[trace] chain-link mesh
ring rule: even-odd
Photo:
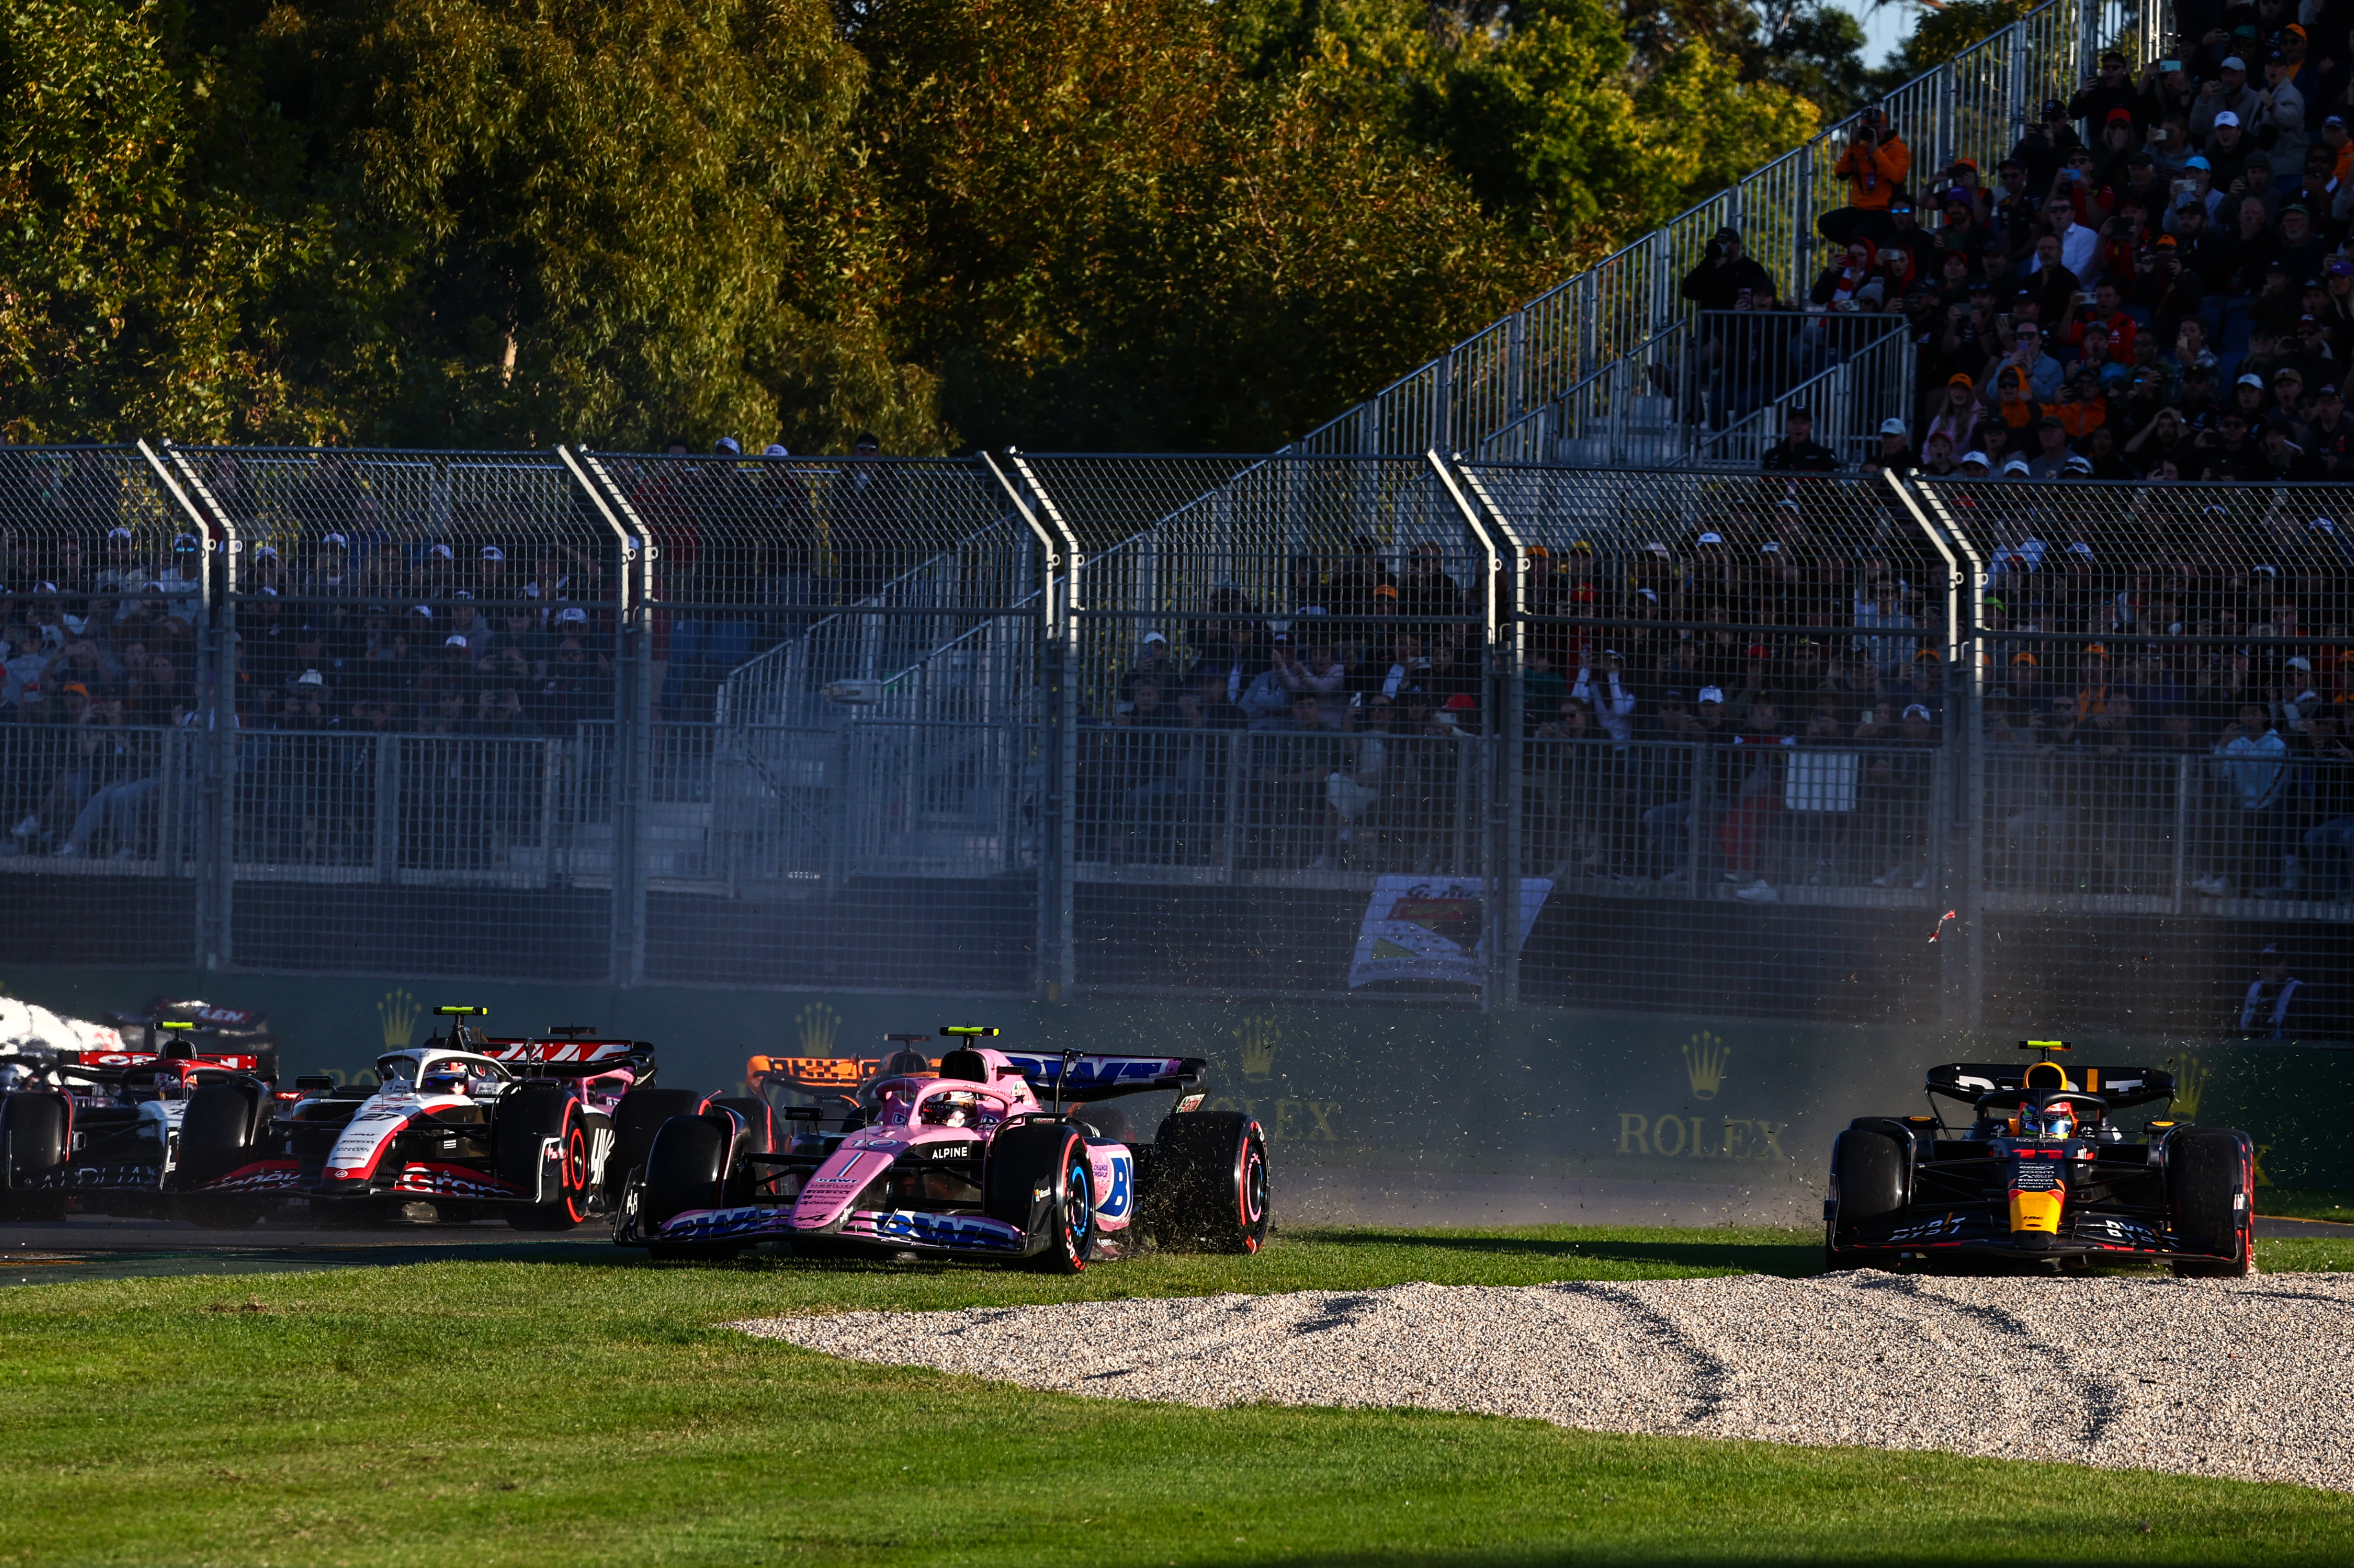
[[[2301,1038],[2354,1032],[2353,963],[2336,937],[2354,907],[2354,557],[2338,533],[2354,489],[2009,483],[1619,471],[1416,460],[1049,458],[909,466],[892,569],[844,570],[864,546],[828,498],[850,467],[457,454],[90,450],[0,453],[9,683],[0,700],[0,790],[20,907],[12,960],[975,992],[1347,998],[2207,1035],[2268,1033],[2287,993]],[[695,513],[694,574],[644,515],[670,491],[768,501]],[[654,670],[694,616],[702,696]],[[811,535],[777,523],[776,482],[810,498]],[[216,669],[235,670],[235,720],[212,709]],[[775,561],[810,563],[807,592],[780,591]],[[595,671],[555,686],[551,650]],[[2255,963],[2270,942],[2300,990]]]
[[[0,450],[0,631],[5,679],[0,701],[0,861],[15,885],[16,916],[0,949],[10,960],[180,966],[194,960],[203,944],[217,843],[206,838],[222,760],[212,745],[208,715],[216,651],[205,602],[216,556],[151,458],[135,447]]]
[[[292,970],[354,969],[578,979],[602,975],[612,914],[613,774],[609,760],[624,562],[621,540],[553,454],[172,448],[167,454],[183,488],[231,546],[216,597],[236,640],[237,736],[227,824],[231,916],[224,956],[247,968]]]
[[[1702,1010],[1806,1016],[1934,1018],[1940,1005],[1934,950],[1876,939],[1891,910],[1927,910],[1943,877],[1948,571],[1891,491],[1849,481],[1588,471],[1467,463],[1466,489],[1492,516],[1514,558],[1522,742],[1514,758],[1521,864],[1556,886],[1519,971],[1522,996],[1564,1004],[1647,1006],[1664,994],[1705,999]],[[1791,959],[1800,932],[1809,952],[1837,951],[1822,964]],[[1834,961],[1841,984],[1820,983]]]
[[[1361,915],[1383,878],[1414,878],[1437,889],[1489,874],[1491,692],[1485,601],[1489,555],[1437,470],[1424,459],[1034,458],[1019,469],[1078,550],[1063,714],[1071,827],[1068,901],[1073,984],[1111,992],[1347,994]]]
[[[2334,932],[2354,911],[2346,845],[2354,842],[2354,755],[2346,735],[2354,709],[2354,548],[2338,530],[2354,491],[2338,486],[2051,484],[1921,480],[1914,485],[1933,520],[1950,530],[1976,569],[1980,739],[1963,778],[1973,796],[1989,968],[1988,1017],[2096,1018],[2112,1025],[2204,1033],[2238,1028],[2239,991],[2218,976],[2249,973],[2267,942],[2283,948],[2306,982],[2297,1023],[2354,1027],[2345,953]]]
[[[652,543],[644,587],[654,723],[640,824],[647,880],[644,959],[649,973],[712,983],[880,988],[920,971],[956,990],[1026,993],[1034,985],[1042,705],[1037,683],[1044,575],[1035,537],[1000,481],[978,460],[701,458],[597,454],[586,461],[626,527]]]

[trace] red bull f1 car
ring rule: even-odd
[[[213,1218],[236,1162],[228,1152],[249,1144],[267,1128],[278,1106],[275,1052],[258,1035],[233,1039],[190,1018],[154,1015],[184,1004],[161,1004],[143,1018],[120,1018],[96,1048],[17,1047],[0,1059],[0,1216],[16,1220],[62,1220],[69,1210],[149,1218]]]
[[[2137,1067],[2064,1066],[2052,1056],[2070,1048],[2062,1042],[2026,1042],[2042,1058],[2023,1067],[1959,1063],[1931,1068],[1925,1078],[1932,1116],[1858,1118],[1835,1141],[1825,1214],[1829,1262],[1833,1268],[1995,1265],[2078,1268],[2139,1261],[2165,1262],[2179,1276],[2243,1276],[2253,1273],[2254,1148],[2247,1133],[2158,1118],[2128,1128],[2120,1113],[2170,1103],[2175,1084],[2168,1072]],[[1969,1105],[1975,1115],[1967,1128],[1949,1128],[1935,1112],[1940,1099]]]
[[[935,1060],[906,1048],[876,1059],[753,1059],[753,1099],[710,1100],[698,1113],[664,1121],[622,1202],[615,1239],[663,1258],[726,1258],[756,1243],[776,1243],[803,1255],[908,1255],[1024,1263],[1067,1274],[1121,1254],[1136,1234],[1240,1253],[1256,1252],[1269,1229],[1269,1185],[1264,1133],[1249,1117],[1201,1110],[1204,1060],[1159,1056],[1005,1052],[978,1044],[998,1031],[970,1024],[941,1031],[958,1045]],[[1149,1145],[1106,1136],[1114,1100],[1162,1091],[1180,1097]],[[894,1045],[922,1044],[924,1036],[893,1036]]]
[[[298,1193],[319,1211],[460,1221],[498,1214],[517,1229],[567,1229],[607,1209],[613,1175],[631,1167],[663,1118],[701,1101],[657,1090],[653,1048],[644,1042],[595,1038],[588,1028],[556,1029],[540,1039],[491,1038],[472,1022],[484,1009],[444,1006],[450,1028],[423,1045],[380,1055],[373,1086],[337,1086],[325,1078],[301,1078],[296,1100],[256,1139],[224,1181],[253,1198]]]

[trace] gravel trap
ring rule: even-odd
[[[2354,1274],[2274,1276],[2242,1280],[1965,1278],[1860,1272],[1802,1279],[1749,1277],[1495,1287],[1408,1285],[1365,1292],[1312,1292],[762,1319],[731,1326],[854,1360],[932,1368],[1070,1393],[1216,1406],[1255,1401],[1311,1405],[1426,1408],[1534,1418],[1589,1430],[1920,1449],[2354,1489],[2354,1414],[2341,1370],[2354,1319]]]

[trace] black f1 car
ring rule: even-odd
[[[90,1050],[20,1046],[0,1059],[0,1216],[14,1220],[61,1220],[72,1202],[85,1212],[152,1218],[183,1215],[207,1222],[242,1202],[229,1199],[240,1151],[265,1135],[281,1097],[275,1091],[276,1058],[265,1037],[207,1027],[195,1019],[153,1016],[171,1004],[159,1003],[147,1017],[121,1021],[147,1036]]]
[[[2021,1044],[2042,1058],[2023,1067],[1959,1063],[1934,1067],[1925,1075],[1932,1116],[1858,1118],[1835,1140],[1825,1218],[1831,1268],[1921,1266],[2001,1261],[2055,1269],[2154,1259],[2186,1276],[2243,1276],[2253,1273],[2254,1149],[2247,1133],[2158,1118],[2130,1130],[2115,1118],[2129,1108],[2169,1103],[2175,1092],[2171,1074],[2138,1067],[2065,1067],[2052,1057],[2070,1049],[2064,1042],[2030,1041]],[[1957,1137],[1935,1112],[1941,1098],[1969,1104],[1975,1118]]]

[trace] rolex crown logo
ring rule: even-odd
[[[2210,1074],[2195,1055],[2185,1054],[2175,1058],[2175,1092],[2170,1113],[2179,1121],[2195,1121],[2204,1088]]]
[[[836,1047],[840,1031],[840,1018],[828,1005],[816,1003],[803,1008],[796,1019],[797,1054],[804,1057],[831,1058],[837,1054]]]
[[[1713,1099],[1720,1091],[1730,1050],[1712,1033],[1703,1032],[1693,1036],[1681,1049],[1691,1091],[1695,1098],[1702,1101]]]
[[[1280,1038],[1280,1028],[1274,1019],[1261,1016],[1247,1017],[1235,1032],[1239,1044],[1243,1074],[1247,1080],[1263,1081],[1273,1077],[1276,1047]]]
[[[383,1042],[385,1049],[396,1051],[407,1048],[413,1041],[421,1009],[412,994],[404,990],[395,990],[385,994],[377,1005]]]

